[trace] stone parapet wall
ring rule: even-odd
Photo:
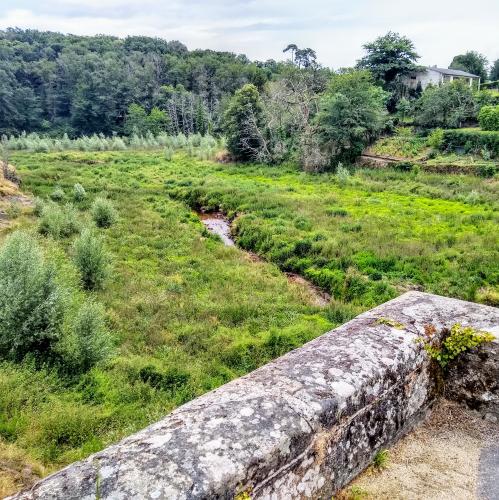
[[[499,309],[417,292],[410,292],[366,313],[251,373],[180,407],[162,420],[83,461],[74,464],[44,479],[28,491],[19,494],[14,498],[109,499],[150,498],[178,499],[245,498],[288,499],[293,498],[329,498],[369,464],[377,451],[391,444],[420,420],[434,401],[440,390],[433,373],[435,368],[417,338],[423,334],[426,325],[431,324],[439,331],[458,322],[499,334]]]

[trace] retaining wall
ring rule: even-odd
[[[422,418],[439,393],[437,378],[433,376],[434,365],[416,339],[423,334],[425,325],[432,324],[439,330],[457,322],[494,332],[499,336],[499,309],[417,292],[411,292],[378,307],[251,373],[178,408],[162,420],[83,461],[74,464],[48,477],[14,498],[115,499],[142,498],[186,499],[217,498],[267,498],[271,499],[328,498],[369,464],[377,451],[395,441]]]

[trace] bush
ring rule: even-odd
[[[108,228],[116,222],[117,218],[117,213],[110,201],[104,198],[96,198],[91,208],[92,217],[97,226],[103,228]]]
[[[65,194],[62,188],[58,187],[56,187],[52,192],[50,195],[50,197],[53,201],[58,202],[60,202],[64,200],[65,196]]]
[[[415,165],[413,162],[409,161],[397,161],[399,162],[395,162],[391,165],[393,169],[400,171],[407,172],[412,171]]]
[[[22,213],[22,209],[20,204],[19,203],[15,201],[11,201],[6,209],[6,213],[9,218],[11,219],[15,219],[19,217]]]
[[[101,289],[109,273],[109,256],[105,250],[101,239],[93,234],[91,230],[87,229],[81,235],[73,244],[73,260],[80,273],[83,288],[90,290]]]
[[[440,127],[444,128],[455,127],[460,127],[468,120],[476,118],[477,106],[472,89],[467,85],[462,82],[457,81],[439,86],[430,86],[426,88],[421,97],[416,103],[414,114],[414,120],[416,124],[424,128],[431,128]]]
[[[494,176],[498,171],[499,173],[499,166],[492,164],[482,164],[477,166],[477,172],[480,177],[489,178],[494,177]]]
[[[348,169],[343,166],[341,162],[337,164],[336,172],[336,176],[338,183],[339,187],[344,187],[348,184],[350,177],[350,173]]]
[[[458,130],[452,129],[450,130],[444,130],[441,149],[450,152],[464,152],[478,154],[485,149],[489,152],[491,157],[499,157],[499,132],[491,131],[483,131],[471,129]]]
[[[69,330],[66,334],[59,347],[59,350],[63,363],[65,369],[80,373],[87,371],[96,364],[108,358],[112,352],[112,339],[106,326],[104,311],[102,306],[92,301],[87,301],[80,308],[73,320]]]
[[[38,228],[39,232],[44,235],[49,235],[55,238],[61,238],[68,237],[79,232],[80,226],[77,213],[73,205],[68,204],[61,208],[59,205],[51,204],[43,207]]]
[[[171,161],[173,157],[174,153],[174,152],[173,148],[169,147],[165,147],[164,152],[164,157],[167,161]]]
[[[437,128],[430,133],[427,139],[427,145],[435,149],[440,149],[442,145],[444,133],[443,129],[439,128]]]
[[[139,377],[143,382],[148,384],[154,388],[160,390],[175,390],[187,384],[190,377],[189,373],[176,367],[171,368],[166,371],[160,371],[150,364],[140,369],[139,373]]]
[[[479,122],[480,126],[483,130],[490,131],[499,131],[499,105],[494,106],[483,106],[480,110],[478,117]]]
[[[81,184],[77,183],[74,185],[73,192],[73,197],[74,201],[79,202],[83,201],[86,197],[86,192],[84,188]]]
[[[39,356],[50,354],[53,345],[59,340],[65,307],[65,295],[56,281],[54,267],[44,261],[41,251],[35,238],[23,232],[16,232],[8,237],[0,252],[0,356],[5,359],[20,361],[29,353]]]
[[[34,200],[33,214],[37,217],[40,217],[46,204],[44,200],[38,197],[37,196]]]

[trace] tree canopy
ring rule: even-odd
[[[456,81],[437,87],[429,86],[424,92],[419,100],[416,104],[414,118],[416,124],[422,127],[429,128],[435,127],[450,128],[460,127],[468,120],[476,117],[477,107],[472,89],[465,83],[461,81]]]
[[[141,106],[148,115],[156,108],[165,111],[174,131],[192,131],[197,119],[200,130],[219,127],[220,110],[225,100],[244,84],[251,83],[260,89],[286,64],[273,61],[252,62],[244,55],[206,50],[189,51],[181,42],[133,35],[124,39],[110,36],[78,36],[32,30],[8,29],[0,32],[0,133],[45,132],[74,136],[97,133],[121,133],[125,131],[127,111],[132,103]],[[160,123],[165,122],[155,110],[153,114]]]
[[[227,140],[228,149],[236,159],[243,161],[258,160],[264,143],[261,133],[263,126],[263,109],[258,89],[252,84],[246,84],[241,89],[237,90],[231,99],[225,113],[224,127]]]
[[[482,82],[485,82],[487,78],[487,70],[488,62],[486,56],[474,51],[469,51],[464,54],[455,56],[449,66],[450,69],[462,70],[480,77]]]
[[[385,122],[387,93],[373,84],[372,76],[366,71],[350,71],[345,73],[334,76],[327,90],[322,97],[320,103],[320,109],[317,119],[323,149],[327,151],[327,157],[335,161],[353,161],[371,141],[375,139],[382,129]]]
[[[490,72],[490,80],[494,82],[495,81],[499,81],[499,59],[496,59],[492,65]]]
[[[408,74],[417,68],[416,62],[420,57],[416,52],[413,42],[408,38],[399,34],[390,31],[386,35],[379,37],[372,42],[362,45],[367,54],[357,62],[359,68],[366,69],[370,71],[377,82],[383,85],[386,90],[390,89],[398,77]]]

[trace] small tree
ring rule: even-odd
[[[154,106],[151,111],[147,117],[147,127],[149,131],[156,135],[160,134],[161,132],[165,132],[170,129],[171,121],[166,112]]]
[[[79,373],[87,371],[95,365],[109,357],[112,352],[112,339],[106,326],[105,321],[105,315],[102,306],[92,301],[87,301],[80,308],[71,323],[69,331],[66,334],[58,347],[59,353],[62,359],[64,368],[69,371]]]
[[[146,112],[144,108],[138,104],[132,103],[128,108],[125,120],[125,130],[128,135],[132,135],[134,133],[143,135],[147,132],[148,128],[148,117]]]
[[[499,105],[497,106],[483,106],[480,110],[478,117],[480,126],[483,130],[494,131],[499,131]]]
[[[73,192],[73,198],[76,202],[80,202],[84,200],[86,197],[86,192],[84,188],[81,184],[77,183],[74,185]]]
[[[64,200],[65,196],[64,190],[60,187],[56,187],[52,192],[50,195],[50,197],[53,201],[58,202],[60,202]]]
[[[53,347],[60,337],[65,307],[65,294],[57,283],[54,268],[44,260],[41,251],[35,238],[24,232],[16,232],[9,236],[0,251],[0,357],[18,362],[28,354],[32,354],[46,361]]]
[[[400,76],[409,74],[417,68],[416,62],[420,56],[416,53],[414,45],[410,39],[406,37],[390,31],[386,35],[379,37],[372,42],[362,45],[367,54],[357,62],[358,68],[370,70],[376,82],[381,83],[386,90],[392,90],[392,85]]]
[[[43,199],[39,197],[35,197],[34,202],[33,209],[33,213],[36,217],[40,217],[42,215],[44,207],[45,207],[46,203]]]
[[[397,104],[396,108],[401,120],[403,122],[410,113],[412,109],[412,107],[411,103],[408,99],[404,98],[401,98]]]
[[[385,106],[387,95],[383,90],[373,84],[371,75],[366,71],[352,71],[334,76],[328,89],[321,99],[320,106],[320,111],[317,118],[322,149],[327,152],[327,156],[335,163],[339,161],[349,162],[359,156],[367,145],[378,136],[385,123],[386,110]]]
[[[80,225],[77,212],[73,205],[69,204],[69,203],[62,207],[54,203],[45,204],[42,209],[38,227],[38,231],[45,236],[51,236],[54,238],[61,238],[68,237],[79,232],[80,230]]]
[[[83,288],[90,290],[101,289],[109,274],[110,260],[109,256],[104,247],[102,240],[89,229],[85,229],[80,236],[73,244],[73,260],[80,273]]]
[[[263,110],[258,89],[252,84],[246,84],[241,89],[237,90],[231,99],[224,115],[224,127],[228,149],[235,158],[241,161],[261,160],[265,158],[266,145],[262,134],[263,122]]]
[[[478,76],[481,78],[482,83],[486,81],[487,75],[487,69],[488,63],[487,58],[483,55],[477,52],[473,51],[469,51],[464,54],[458,55],[454,57],[448,68],[465,71]]]
[[[108,228],[116,222],[117,218],[117,213],[112,203],[108,200],[104,198],[96,198],[93,203],[91,209],[92,218],[98,227],[104,228]]]

